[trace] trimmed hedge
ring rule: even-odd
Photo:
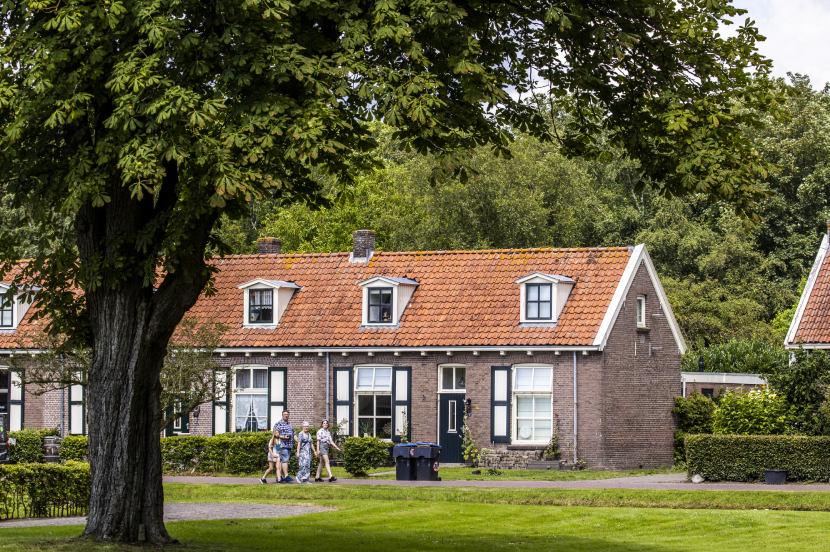
[[[764,480],[764,469],[788,469],[787,479],[795,481],[830,481],[830,437],[785,436],[771,435],[718,435],[690,435],[686,437],[687,467],[690,476],[699,474],[709,481],[749,481]]]
[[[170,473],[187,471],[208,473],[217,472],[226,472],[237,475],[264,472],[268,467],[266,447],[271,437],[271,432],[241,432],[217,435],[209,438],[198,436],[174,436],[161,439],[162,457],[162,466],[164,471]],[[296,475],[300,464],[295,456],[296,448],[295,442],[289,465],[289,475]],[[312,456],[311,471],[315,473],[319,458]]]
[[[65,464],[32,464],[0,465],[0,519],[8,519],[28,517],[51,517],[84,515],[87,513],[91,489],[90,464],[70,461]]]
[[[345,469],[350,475],[357,476],[366,476],[369,470],[376,466],[385,464],[389,454],[388,449],[391,444],[374,437],[350,437],[345,440],[343,449],[345,456]]]
[[[89,451],[88,444],[88,437],[84,436],[66,436],[61,441],[59,453],[59,458],[62,463],[70,461],[84,462],[88,462]]]
[[[43,436],[37,431],[25,429],[24,430],[15,432],[9,432],[8,436],[15,439],[15,445],[9,447],[9,452],[10,460],[14,463],[40,463],[44,462]]]

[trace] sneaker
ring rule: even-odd
[[[292,477],[288,476],[284,478],[283,481],[287,483],[293,482],[295,480]]]
[[[338,481],[337,480],[337,478],[333,476],[327,481],[332,482]]]
[[[263,477],[264,478],[260,478],[260,482],[263,484],[266,484],[267,482],[265,478]]]
[[[282,483],[285,481],[282,479],[278,479],[273,483],[278,484]]]

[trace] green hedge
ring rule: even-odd
[[[343,449],[345,457],[345,469],[350,475],[357,476],[363,476],[367,475],[368,471],[374,467],[385,464],[389,456],[388,448],[392,445],[375,437],[350,437],[345,440]]]
[[[237,475],[264,472],[268,467],[266,447],[271,436],[271,432],[260,432],[254,433],[242,432],[217,435],[209,438],[198,436],[177,436],[162,438],[161,441],[163,470],[168,473],[187,471],[207,473],[226,472]],[[289,475],[295,475],[299,469],[298,461],[295,456],[296,448],[295,442],[289,465]],[[316,474],[318,458],[312,457],[311,467],[312,475]]]
[[[70,461],[87,462],[89,454],[88,439],[86,436],[66,436],[61,441],[59,453],[59,458],[62,463]]]
[[[688,435],[685,442],[688,472],[690,476],[699,474],[709,481],[751,481],[764,480],[764,469],[788,469],[787,479],[795,481],[830,481],[830,437],[824,437],[752,435]]]
[[[91,487],[90,464],[70,461],[65,464],[32,464],[0,465],[0,519],[8,519],[28,517],[51,517],[84,515],[87,513]]]
[[[10,459],[13,463],[40,463],[44,462],[43,436],[37,431],[25,429],[21,431],[13,432],[8,433],[9,438],[15,438],[15,446],[9,447]]]

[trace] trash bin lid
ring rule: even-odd
[[[414,443],[398,443],[393,446],[400,447],[413,447],[418,446]]]
[[[420,446],[427,446],[439,448],[443,448],[439,445],[434,443],[424,442],[418,442],[417,445]]]

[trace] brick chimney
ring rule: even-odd
[[[262,237],[258,239],[258,254],[281,254],[281,239],[272,237],[268,237]]]
[[[353,232],[353,258],[367,258],[371,256],[375,249],[375,244],[376,234],[374,230],[360,229]]]

